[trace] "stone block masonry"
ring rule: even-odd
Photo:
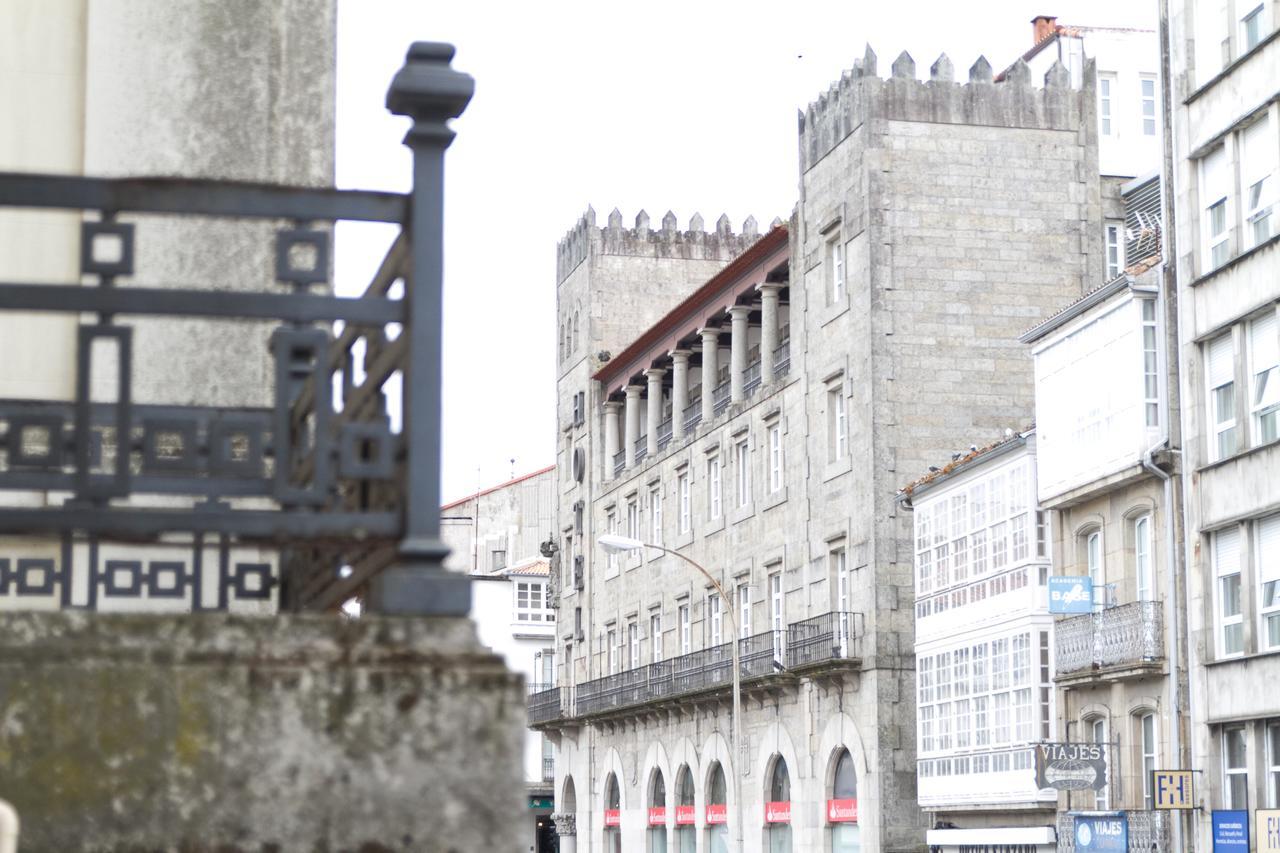
[[[0,622],[0,796],[12,803],[22,819],[21,850],[26,851],[420,851],[516,850],[520,829],[509,819],[526,807],[519,759],[524,735],[525,712],[522,680],[479,644],[468,619],[431,619],[288,617],[268,620],[222,615],[110,616],[69,613],[17,613]]]

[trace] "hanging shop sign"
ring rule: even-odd
[[[1092,612],[1093,602],[1092,579],[1088,576],[1053,576],[1048,579],[1049,603],[1050,614],[1075,614]]]
[[[1088,743],[1043,743],[1036,746],[1036,777],[1038,786],[1043,789],[1067,790],[1102,789],[1107,783],[1105,745]]]
[[[1118,853],[1128,853],[1128,831],[1127,816],[1121,813],[1109,813],[1107,814],[1078,814],[1074,816],[1074,834],[1077,853],[1107,853],[1111,851]]]
[[[1211,820],[1213,849],[1214,853],[1246,853],[1250,850],[1249,831],[1249,815],[1247,810],[1213,810]]]
[[[1189,770],[1152,770],[1151,789],[1153,796],[1153,809],[1158,810],[1190,810],[1195,808],[1193,793],[1193,772]]]
[[[857,800],[853,798],[847,799],[828,799],[827,804],[827,820],[831,823],[858,823],[858,815]]]
[[[789,801],[773,801],[765,803],[765,823],[789,823],[791,820],[791,802]]]

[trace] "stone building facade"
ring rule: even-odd
[[[1245,810],[1251,824],[1260,810],[1280,808],[1280,662],[1280,429],[1280,230],[1276,209],[1280,156],[1280,10],[1274,1],[1219,3],[1200,0],[1167,0],[1172,91],[1172,180],[1177,231],[1170,262],[1176,265],[1184,435],[1188,642],[1190,658],[1191,767],[1203,770],[1194,838],[1198,849],[1211,849],[1211,810]]]
[[[921,83],[911,57],[901,54],[884,80],[871,51],[799,117],[800,200],[790,220],[757,237],[752,219],[735,235],[724,218],[704,234],[700,216],[682,233],[669,215],[662,230],[624,229],[617,213],[600,229],[590,212],[560,246],[558,295],[562,364],[558,388],[560,436],[558,686],[530,699],[530,721],[556,741],[556,809],[563,850],[719,849],[741,819],[746,849],[919,851],[925,834],[916,794],[911,526],[894,500],[904,472],[922,470],[945,448],[1029,421],[1033,404],[1032,371],[1016,335],[1080,294],[1103,270],[1093,77],[1073,89],[1065,66],[1055,65],[1036,86],[1020,62],[997,84],[984,58],[958,84],[944,55]],[[738,749],[729,743],[729,641],[740,633],[745,715]],[[593,544],[607,531],[676,549],[708,569],[714,584],[670,554],[652,549],[611,557]]]

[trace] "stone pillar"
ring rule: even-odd
[[[747,365],[747,327],[750,310],[748,306],[735,306],[729,309],[731,321],[730,395],[732,403],[737,403],[745,399],[744,386],[744,376]]]
[[[675,350],[670,353],[673,361],[673,371],[672,438],[673,442],[683,439],[685,435],[684,424],[684,411],[688,406],[688,369],[690,350]]]
[[[625,465],[629,468],[635,466],[635,448],[639,435],[639,408],[642,386],[628,384],[625,388],[625,430],[624,441]]]
[[[567,813],[552,814],[552,819],[555,824],[559,840],[559,853],[576,853],[576,815]]]
[[[604,404],[605,422],[605,453],[604,480],[611,480],[615,476],[614,472],[615,458],[619,449],[619,415],[622,404],[616,401],[609,401]]]
[[[779,285],[764,284],[759,287],[762,300],[761,359],[761,385],[769,385],[774,379],[775,351],[778,347],[778,321]]]
[[[719,332],[718,328],[703,328],[700,332],[702,339],[702,418],[704,423],[709,423],[714,417],[714,389],[717,383],[718,361],[718,348]]]
[[[658,453],[658,434],[662,411],[662,381],[666,371],[661,368],[653,368],[644,372],[647,379],[647,453],[651,458]]]

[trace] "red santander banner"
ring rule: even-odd
[[[828,799],[827,804],[827,818],[829,823],[839,823],[843,822],[858,823],[857,799]]]
[[[706,807],[706,824],[722,824],[727,823],[727,806],[724,804],[708,804]]]
[[[666,816],[665,807],[650,807],[648,810],[648,824],[651,826],[663,826],[666,822]]]
[[[604,824],[606,827],[613,826],[620,826],[620,810],[616,809],[606,809],[604,813]]]
[[[778,802],[766,802],[765,807],[765,819],[766,823],[789,823],[791,819],[791,805],[790,801],[780,801]]]
[[[675,814],[676,825],[694,825],[696,821],[695,807],[691,805],[677,805]]]

